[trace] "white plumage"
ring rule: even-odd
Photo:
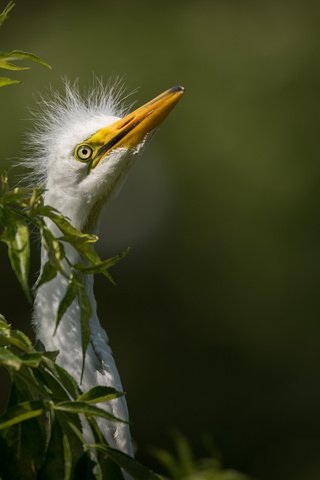
[[[42,102],[43,111],[36,121],[36,128],[30,139],[33,154],[23,162],[30,168],[33,181],[45,187],[45,203],[56,208],[69,218],[72,224],[80,230],[96,233],[100,209],[126,175],[134,157],[144,142],[146,137],[165,117],[177,102],[183,93],[183,87],[174,87],[122,119],[125,110],[119,99],[119,94],[115,88],[104,89],[101,86],[83,100],[77,89],[67,85],[65,96],[54,95],[51,101]],[[80,382],[82,359],[79,301],[74,301],[64,315],[55,335],[54,330],[58,306],[66,291],[68,281],[59,273],[53,280],[41,286],[38,290],[35,301],[34,322],[37,337],[45,346],[47,350],[60,350],[57,361]],[[81,388],[87,390],[97,385],[112,386],[122,392],[122,386],[106,333],[99,323],[93,289],[93,277],[86,276],[86,288],[92,308],[92,317],[90,321],[91,339],[86,355],[85,366]],[[133,456],[128,424],[100,421],[100,426],[109,444]],[[121,397],[102,406],[116,416],[128,420],[128,413],[125,398]],[[78,263],[82,261],[73,249],[67,245],[66,252],[71,263]],[[41,258],[42,267],[46,261],[46,251],[42,247]],[[61,233],[50,221],[48,225],[57,236]],[[80,157],[79,144],[86,156],[90,155],[88,160]]]

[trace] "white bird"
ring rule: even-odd
[[[37,119],[36,128],[30,139],[34,151],[32,158],[26,160],[38,182],[45,188],[45,203],[54,207],[68,217],[74,227],[84,232],[93,233],[97,231],[101,209],[126,176],[136,154],[144,143],[147,136],[157,127],[176,104],[184,92],[183,86],[173,87],[131,113],[124,115],[113,88],[107,92],[102,89],[83,99],[74,87],[67,86],[65,97],[56,95],[51,102],[45,102],[43,114]],[[59,274],[53,280],[40,286],[36,294],[34,316],[33,320],[37,337],[44,345],[47,350],[60,350],[56,361],[67,370],[80,383],[82,364],[80,309],[77,299],[73,302],[64,315],[55,334],[54,333],[57,310],[67,288],[67,279]],[[98,319],[93,287],[93,277],[86,276],[86,290],[91,303],[92,317],[90,321],[91,339],[86,354],[84,372],[81,387],[84,391],[98,385],[111,386],[122,392],[122,386],[106,333]],[[108,443],[113,447],[133,456],[129,427],[123,423],[108,422],[103,420],[99,424]],[[128,413],[125,398],[121,397],[106,403],[103,407],[117,417],[128,420]],[[68,258],[74,263],[81,261],[74,249],[66,245]],[[42,246],[41,255],[42,268],[47,260],[46,251]],[[48,226],[56,235],[60,234],[59,230],[49,221]]]

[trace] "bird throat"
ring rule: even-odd
[[[94,203],[90,210],[86,220],[85,221],[81,229],[82,233],[95,233],[97,230],[100,214],[107,200],[103,197],[101,197]]]

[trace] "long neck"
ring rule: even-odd
[[[80,309],[77,298],[74,300],[63,316],[61,321],[55,334],[54,333],[58,309],[61,302],[66,293],[68,286],[68,279],[59,273],[54,279],[44,284],[38,289],[35,300],[33,321],[35,328],[37,337],[44,345],[47,350],[59,350],[59,363],[69,370],[76,378],[80,377],[82,361],[81,339],[80,316]],[[99,323],[93,289],[93,276],[87,275],[85,281],[85,287],[91,304],[92,316],[90,322],[93,332],[101,328]],[[81,259],[78,254],[70,245],[66,244],[65,247],[67,257],[72,264],[79,263]],[[41,251],[41,271],[47,260],[47,253],[42,244]],[[49,221],[47,224],[55,236],[58,236],[60,233],[56,226]],[[70,267],[68,263],[64,261],[64,268],[67,273],[70,273]],[[50,198],[45,201],[50,204]]]

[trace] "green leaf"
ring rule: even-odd
[[[11,336],[12,338],[17,340],[24,346],[23,350],[26,350],[24,349],[28,348],[28,350],[33,349],[31,340],[30,340],[28,336],[23,333],[22,331],[18,330],[14,329],[16,330],[11,330]]]
[[[0,14],[0,26],[7,20],[9,12],[13,9],[14,5],[15,5],[13,1],[10,1],[6,6],[2,12]]]
[[[55,328],[54,335],[56,331],[63,316],[67,310],[71,305],[77,296],[78,292],[78,285],[75,281],[73,276],[71,276],[69,280],[67,290],[63,298],[62,299],[58,308]]]
[[[18,397],[18,401],[31,400],[29,399],[37,400],[40,398],[47,398],[52,396],[52,391],[46,382],[42,373],[40,369],[34,369],[22,367],[19,371],[15,373],[15,384],[17,388]]]
[[[55,419],[52,426],[50,438],[44,463],[40,471],[36,477],[39,480],[54,480],[61,479],[65,480],[70,479],[69,457],[66,463],[65,452],[69,449],[66,445],[66,441],[63,437],[63,433],[59,422]],[[66,469],[66,464],[67,462],[67,472]]]
[[[117,255],[103,261],[101,261],[99,257],[91,254],[90,251],[89,257],[94,265],[88,265],[90,266],[79,264],[75,265],[75,268],[83,273],[88,274],[94,274],[101,273],[107,276],[108,280],[109,279],[113,284],[114,282],[107,270],[116,264],[128,254],[130,248],[129,248]]]
[[[80,315],[81,333],[82,355],[83,356],[82,361],[82,366],[80,384],[82,381],[83,374],[84,372],[86,351],[90,341],[91,335],[90,327],[89,322],[91,317],[92,311],[90,302],[84,285],[82,283],[78,290],[78,296],[80,308]]]
[[[2,329],[7,330],[9,329],[10,331],[10,326],[7,321],[5,317],[1,314],[0,315],[0,330]]]
[[[45,283],[50,281],[57,276],[57,269],[52,265],[50,261],[47,261],[43,268],[41,275],[37,283],[36,288],[38,288]]]
[[[167,451],[163,449],[157,448],[152,448],[151,452],[156,459],[161,463],[163,467],[165,467],[168,472],[170,476],[170,478],[177,479],[175,478],[180,478],[180,467],[175,458],[174,455]]]
[[[92,266],[99,265],[102,263],[100,258],[96,252],[91,248],[83,248],[80,253],[84,258],[90,262],[91,262]],[[115,283],[112,277],[105,267],[101,269],[99,267],[99,272],[97,273],[102,273],[111,283],[115,285]],[[77,267],[79,268],[79,264]],[[98,272],[94,272],[92,273],[96,273]]]
[[[37,417],[43,414],[48,407],[48,402],[38,401],[27,401],[16,405],[8,409],[5,414],[0,417],[0,430],[8,428],[16,424],[31,418]]]
[[[52,220],[61,231],[63,235],[63,240],[69,242],[73,245],[88,244],[94,243],[97,241],[98,237],[95,235],[81,232],[71,225],[68,219],[58,212],[50,207],[46,206],[42,208],[42,213]]]
[[[14,84],[19,84],[22,83],[18,80],[14,80],[7,77],[0,77],[0,87],[1,87]]]
[[[0,458],[1,456],[0,467],[1,473],[6,472],[2,479],[14,480],[23,479],[30,480],[35,478],[35,472],[39,469],[43,462],[47,443],[45,432],[44,423],[40,417],[30,419],[14,426],[2,432],[2,436],[5,440],[6,448],[2,444],[0,447]]]
[[[81,255],[85,259],[89,261],[91,265],[82,266],[78,265],[75,267],[79,270],[83,268],[83,273],[102,273],[110,282],[115,283],[107,270],[109,268],[115,264],[127,254],[128,250],[103,262],[101,260],[97,253],[93,249],[91,244],[96,242],[99,238],[95,235],[80,232],[70,224],[66,217],[60,214],[54,209],[44,205],[38,212],[46,216],[52,220],[61,231],[63,235],[62,240],[71,244]]]
[[[52,360],[49,355],[53,352],[46,352],[46,353],[43,359],[43,362],[45,366],[45,371],[43,374],[49,375],[48,380],[50,383],[50,388],[55,390],[55,396],[62,400],[69,399],[70,397],[75,399],[79,396],[80,390],[77,383],[71,375],[67,371]]]
[[[72,457],[70,444],[67,435],[63,432],[62,439],[63,448],[64,462],[64,480],[70,480],[71,478],[72,464]]]
[[[107,446],[106,446],[108,457],[110,458],[122,468],[128,472],[132,476],[137,480],[161,480],[161,477],[153,472],[148,468],[136,461],[136,460],[120,451]]]
[[[85,402],[90,403],[95,403],[106,402],[124,395],[124,392],[119,392],[112,387],[100,386],[96,386],[78,397],[77,401]]]
[[[69,421],[68,422],[68,426],[72,431],[75,435],[75,436],[79,441],[83,446],[85,444],[85,440],[82,432],[73,422]],[[59,415],[64,415],[63,413],[59,413]],[[66,417],[69,418],[69,417],[70,416]]]
[[[5,217],[6,223],[4,231],[1,236],[0,240],[7,244],[9,257],[11,265],[29,301],[31,302],[31,298],[28,281],[29,265],[30,254],[29,233],[29,228],[25,221],[20,218],[17,214],[7,211]]]
[[[42,384],[47,386],[50,390],[55,400],[55,402],[60,401],[66,401],[70,399],[70,394],[64,380],[62,378],[59,373],[58,366],[55,362],[51,361],[49,358],[43,357],[43,368],[33,370],[36,376]]]
[[[51,66],[46,62],[41,59],[37,56],[28,52],[23,51],[19,50],[14,50],[10,52],[0,52],[0,68],[10,70],[25,70],[31,68],[29,67],[18,66],[10,62],[13,62],[22,60],[26,60],[34,62],[51,69]]]
[[[22,365],[29,367],[35,368],[39,366],[41,362],[43,355],[42,353],[25,353],[19,357],[6,348],[0,347],[0,365],[4,367],[13,368],[19,371]]]
[[[21,368],[22,362],[18,356],[14,355],[11,351],[6,348],[2,347],[0,347],[0,366],[11,368],[17,371]]]
[[[58,376],[64,387],[68,392],[70,396],[74,399],[78,397],[80,390],[78,385],[74,378],[63,368],[57,364],[55,364],[56,370],[58,374]]]
[[[68,413],[55,411],[55,418],[59,423],[63,432],[63,434],[67,437],[71,452],[72,456],[72,464],[74,464],[80,459],[83,454],[84,450],[84,444],[85,442],[82,433],[82,428],[80,418],[79,416],[71,415]]]
[[[110,421],[120,422],[125,423],[129,423],[117,417],[116,417],[105,410],[101,408],[95,406],[81,401],[76,401],[72,402],[61,402],[53,406],[54,410],[66,412],[76,414],[83,414],[87,416],[95,416],[103,418]]]
[[[87,417],[87,421],[90,426],[94,439],[95,443],[102,443],[104,444],[106,442],[102,432],[100,429],[95,417],[91,416],[92,417]]]
[[[55,269],[60,272],[66,276],[66,274],[64,271],[63,260],[65,257],[65,253],[63,244],[58,240],[54,236],[50,229],[45,225],[40,226],[40,232],[43,243],[48,255],[48,260]]]
[[[103,480],[103,473],[101,467],[99,463],[96,463],[94,467],[93,468],[92,472],[96,480]]]
[[[186,439],[179,432],[175,431],[173,435],[175,442],[177,453],[178,461],[180,465],[184,475],[187,476],[191,474],[195,469],[195,464],[192,451],[190,446]]]
[[[131,457],[120,451],[112,448],[105,444],[98,444],[94,445],[90,445],[89,447],[105,452],[109,458],[132,476],[136,480],[161,480],[161,477],[153,472],[148,468],[143,465]]]
[[[20,357],[21,361],[25,366],[33,368],[37,368],[40,364],[43,358],[43,353],[39,352],[36,352],[32,353],[26,353],[24,354]]]
[[[0,344],[3,345],[12,345],[25,352],[30,352],[31,349],[32,351],[32,346],[31,342],[26,335],[24,335],[21,331],[17,330],[12,330],[9,328],[0,328]]]
[[[75,466],[75,472],[74,479],[97,480],[119,480],[113,477],[109,476],[102,477],[104,476],[97,476],[95,469],[96,465],[98,464],[98,460],[90,457],[89,452],[85,451],[82,455],[78,461]]]

